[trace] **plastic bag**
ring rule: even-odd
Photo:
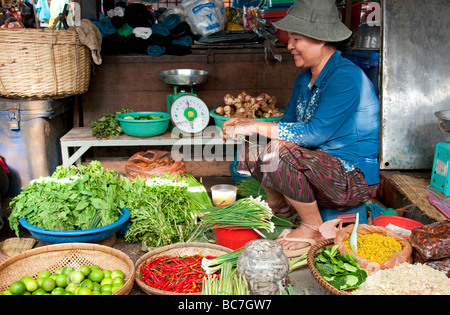
[[[185,20],[189,25],[193,33],[198,35],[205,36],[213,34],[224,29],[225,19],[225,7],[223,1],[217,0],[183,0],[181,6],[184,11]]]
[[[131,157],[127,162],[125,168],[127,178],[135,178],[139,176],[143,178],[147,178],[153,176],[162,176],[165,174],[175,175],[177,173],[182,176],[186,174],[186,169],[184,161],[182,160],[175,161],[171,156],[170,152],[157,150],[150,150],[143,152],[138,152]]]
[[[47,21],[50,20],[51,15],[47,0],[38,0],[37,4],[35,6],[36,10],[38,13],[39,17],[39,21],[42,23]]]
[[[384,227],[378,226],[373,226],[365,224],[359,224],[357,230],[358,234],[364,234],[375,233],[392,237],[402,245],[403,249],[401,252],[397,252],[387,261],[382,264],[371,262],[364,258],[356,254],[353,254],[361,267],[370,273],[383,269],[388,269],[405,262],[412,262],[412,248],[409,242],[394,232]],[[336,231],[336,235],[334,239],[334,243],[339,245],[338,248],[341,254],[345,256],[348,252],[343,243],[347,239],[349,238],[355,224],[351,224],[340,230]]]
[[[443,220],[435,223],[413,228],[409,240],[414,250],[414,259],[419,262],[424,262],[430,260],[438,260],[450,257],[450,220]]]

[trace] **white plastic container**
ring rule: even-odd
[[[237,191],[237,187],[232,185],[226,184],[218,184],[220,185],[215,185],[211,187],[211,192],[213,205],[215,206],[219,206],[228,205],[234,203],[236,200]]]

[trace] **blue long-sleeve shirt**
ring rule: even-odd
[[[360,68],[350,61],[342,57],[337,50],[331,57],[310,89],[309,86],[312,74],[309,69],[302,72],[295,81],[291,98],[283,118],[278,127],[280,140],[286,140],[304,147],[322,150],[340,159],[348,171],[358,167],[365,176],[366,181],[370,186],[379,182],[379,166],[378,162],[380,121],[379,114],[380,104],[372,83]]]

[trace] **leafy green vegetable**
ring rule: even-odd
[[[111,170],[105,172],[100,162],[94,161],[88,165],[71,166],[67,168],[59,166],[51,176],[32,181],[20,194],[12,199],[9,206],[12,210],[9,219],[10,226],[19,237],[19,218],[26,217],[28,223],[38,227],[53,230],[81,230],[108,225],[116,221],[121,213],[123,205],[118,172]]]
[[[321,252],[317,253],[314,257],[314,261],[315,267],[326,281],[327,281],[336,288],[340,290],[348,290],[357,288],[364,282],[368,275],[366,271],[362,269],[354,256],[350,254],[342,255],[338,250],[338,245],[335,245],[330,248],[323,247]]]
[[[124,133],[120,123],[116,120],[116,116],[123,113],[128,113],[133,111],[129,109],[122,109],[111,114],[100,118],[92,124],[92,135],[99,139],[107,139],[112,137],[116,137],[121,135]]]
[[[167,175],[162,178],[157,177],[151,178],[146,180],[138,177],[124,188],[128,197],[126,202],[126,206],[130,211],[132,225],[125,235],[125,239],[130,242],[135,242],[140,241],[144,242],[150,247],[158,247],[180,242],[185,242],[196,228],[198,221],[198,209],[203,207],[198,198],[193,198],[189,190],[189,185],[184,178],[173,175]],[[209,197],[205,202],[210,203]]]

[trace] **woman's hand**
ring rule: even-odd
[[[237,141],[237,136],[240,135],[249,136],[255,134],[257,131],[257,124],[258,122],[252,119],[246,118],[230,118],[224,122],[222,129],[222,133],[224,144],[228,138],[232,139]]]
[[[278,139],[278,124],[269,122],[260,121],[252,119],[246,118],[230,118],[224,122],[222,129],[223,142],[225,143],[228,138],[235,140],[237,140],[238,135],[249,136],[256,134],[263,136],[270,139]]]

